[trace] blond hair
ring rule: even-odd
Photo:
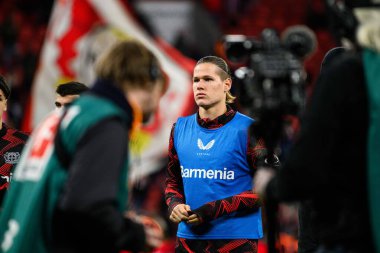
[[[140,87],[144,89],[148,89],[153,86],[153,83],[158,80],[163,80],[163,75],[157,59],[152,52],[139,42],[135,40],[124,40],[115,43],[109,50],[99,57],[95,66],[95,72],[98,78],[113,81],[115,85],[122,89],[126,87],[134,87],[132,88]]]
[[[362,47],[366,47],[371,49],[377,52],[380,52],[380,24],[379,26],[380,18],[380,10],[371,8],[358,8],[354,10],[355,14],[358,19],[360,23],[359,27],[358,27],[356,36],[359,43]]]

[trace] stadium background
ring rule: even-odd
[[[328,17],[323,0],[284,0],[280,1],[272,0],[173,0],[124,0],[123,2],[132,16],[150,36],[162,39],[181,54],[177,59],[183,59],[187,61],[188,66],[203,56],[212,54],[226,57],[220,41],[225,34],[242,34],[248,36],[258,37],[264,28],[274,28],[280,33],[290,26],[302,24],[307,26],[313,30],[316,36],[318,45],[316,51],[304,63],[308,76],[307,92],[311,93],[315,79],[318,74],[321,62],[325,53],[338,44],[329,26]],[[54,2],[47,0],[0,0],[0,72],[10,84],[12,92],[5,117],[8,124],[23,130],[30,131],[30,106],[33,95],[32,89],[35,81],[36,71],[41,60],[41,52],[45,41]],[[164,177],[164,165],[159,168],[152,170],[142,176],[134,186],[134,208],[138,211],[157,217],[167,228],[168,239],[172,238],[175,228],[166,221],[166,208],[162,197]],[[295,252],[296,248],[297,220],[295,207],[282,205],[281,228],[284,233],[282,239],[289,252]],[[158,252],[170,252],[170,242],[167,251],[163,250]],[[168,143],[162,142],[161,146],[166,147]],[[107,8],[106,0],[103,8]],[[192,108],[185,112],[190,112]]]

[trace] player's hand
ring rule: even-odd
[[[146,240],[147,246],[150,250],[149,252],[153,249],[158,248],[163,243],[164,237],[164,231],[162,227],[157,220],[152,217],[151,217],[144,215],[140,215],[139,217],[139,221],[142,225],[143,224],[146,235]]]
[[[257,193],[262,197],[266,197],[264,196],[267,185],[271,179],[275,176],[275,172],[273,169],[265,167],[262,167],[258,169],[254,176],[254,187],[253,191],[256,193]]]
[[[188,218],[187,223],[193,225],[197,225],[201,223],[201,221],[198,215],[194,213],[191,211],[187,212],[189,213],[189,217]]]
[[[153,217],[147,215],[139,214],[133,211],[130,211],[125,214],[126,218],[132,219],[133,221],[142,225],[143,225],[146,237],[146,243],[145,248],[142,252],[152,252],[152,249],[158,248],[163,243],[164,237],[164,230],[158,221]]]
[[[190,206],[185,204],[178,204],[178,205],[174,207],[169,217],[170,220],[175,223],[179,223],[182,221],[188,221],[189,217],[189,213],[187,212],[191,211]]]

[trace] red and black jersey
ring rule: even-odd
[[[22,150],[28,138],[28,134],[10,127],[3,123],[0,132],[0,204],[2,203],[5,193],[8,187],[11,180],[13,171],[20,158]]]
[[[196,212],[203,223],[223,216],[233,212],[256,209],[260,206],[259,196],[251,190],[240,193],[236,195],[206,203],[199,208],[192,211]],[[181,238],[177,238],[176,248],[176,252],[199,252],[207,249],[211,252],[250,252],[257,253],[257,239],[233,239],[229,240],[225,239],[217,240],[192,240]],[[166,182],[165,197],[170,213],[175,206],[179,204],[185,203],[185,198],[183,188],[178,156],[174,144],[174,133],[175,123],[171,131],[169,146],[169,160],[167,170],[167,177]],[[265,159],[267,151],[262,140],[259,140],[254,143],[250,142],[251,138],[248,138],[247,149],[247,160],[253,174],[257,168],[258,162]],[[197,121],[200,126],[209,129],[216,129],[223,126],[233,119],[236,113],[231,107],[227,105],[227,112],[213,120],[200,118],[198,113]]]

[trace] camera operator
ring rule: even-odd
[[[357,41],[359,46],[354,50],[348,51],[336,57],[321,73],[314,91],[311,103],[301,127],[301,131],[280,170],[275,172],[264,168],[258,170],[255,176],[256,191],[270,203],[297,201],[311,203],[310,213],[312,220],[309,224],[300,224],[304,227],[311,227],[318,242],[317,251],[308,251],[300,246],[300,252],[311,252],[326,253],[330,252],[353,253],[375,252],[374,243],[380,243],[378,232],[378,203],[370,201],[378,198],[374,183],[377,179],[376,175],[380,162],[375,153],[379,151],[379,119],[375,112],[379,110],[380,46],[380,10],[376,8],[353,8],[367,6],[379,6],[368,1],[338,1],[338,8],[346,14],[352,9],[359,22]],[[371,230],[371,221],[374,227],[374,239]],[[373,215],[370,221],[370,206]]]

